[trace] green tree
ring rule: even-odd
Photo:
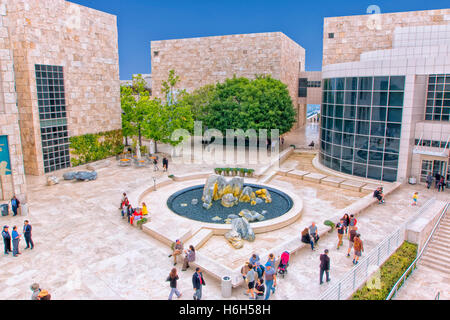
[[[145,81],[140,74],[133,77],[132,84],[131,86],[121,86],[121,95],[122,117],[122,127],[124,136],[127,137],[138,136],[140,145],[142,145],[142,127],[144,123],[146,114],[150,113],[149,107],[150,109],[152,107],[149,90],[146,87]]]
[[[168,143],[175,146],[182,142],[182,138],[176,141],[172,141],[171,138],[172,134],[175,130],[182,129],[188,130],[189,132],[193,132],[194,121],[191,110],[190,108],[177,101],[177,97],[185,94],[185,90],[177,90],[176,87],[179,81],[179,76],[176,75],[174,70],[170,70],[168,80],[162,82],[162,92],[165,97],[165,101],[163,102],[159,99],[153,99],[149,102],[144,119],[143,133],[146,138],[151,139],[155,142],[155,147],[157,152],[157,142]]]
[[[225,135],[227,129],[241,129],[245,131],[252,129],[257,131],[261,129],[266,129],[270,138],[270,130],[277,129],[283,134],[291,130],[295,122],[295,112],[292,101],[287,86],[280,81],[268,76],[257,76],[255,80],[250,80],[246,78],[237,78],[227,79],[224,83],[220,83],[216,85],[214,97],[212,101],[205,111],[204,123],[207,127],[218,129]]]
[[[216,85],[210,84],[197,89],[190,94],[185,94],[181,96],[180,103],[185,106],[189,107],[196,121],[204,121],[209,111],[209,108],[214,100],[216,91]]]

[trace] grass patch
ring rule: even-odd
[[[400,248],[380,267],[381,279],[381,289],[368,288],[367,284],[353,295],[352,300],[385,300],[398,280],[408,268],[416,258],[418,246],[408,242],[404,242]]]

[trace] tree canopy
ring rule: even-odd
[[[188,106],[194,111],[195,119],[203,122],[203,126],[220,130],[225,135],[227,129],[241,129],[246,132],[249,128],[257,131],[261,129],[267,129],[269,134],[271,129],[278,129],[281,135],[291,130],[295,122],[295,112],[292,101],[287,86],[280,81],[268,76],[258,76],[253,81],[246,78],[236,78],[228,79],[223,83],[219,83],[214,86],[210,85],[199,89],[190,94],[185,94],[182,99],[182,104]]]

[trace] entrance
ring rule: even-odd
[[[422,161],[421,182],[426,182],[426,179],[429,173],[431,173],[433,177],[438,173],[442,176],[445,176],[447,181],[448,175],[449,173],[450,175],[450,168],[448,168],[448,161],[438,160],[424,160]]]

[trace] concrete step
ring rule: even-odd
[[[191,237],[186,244],[187,246],[192,245],[193,245],[196,250],[200,249],[214,234],[213,230],[203,228],[200,230]]]
[[[433,256],[437,256],[437,257],[441,256],[446,259],[449,259],[450,261],[450,250],[448,251],[441,250],[436,248],[428,248],[425,254],[426,257],[429,254]]]
[[[433,240],[438,242],[439,243],[450,244],[450,238],[446,236],[439,234],[437,234],[434,238]]]
[[[432,252],[428,251],[424,257],[424,258],[428,258],[432,261],[434,261],[437,263],[441,263],[448,268],[450,267],[448,267],[450,264],[450,258],[445,256],[440,252]]]
[[[450,234],[450,226],[446,226],[441,224],[439,228],[439,230],[441,230]]]
[[[443,243],[434,241],[429,245],[429,248],[437,248],[437,249],[442,251],[446,251],[450,250],[450,245],[448,244]]]
[[[432,261],[425,260],[425,258],[424,258],[422,259],[421,260],[420,265],[423,265],[429,268],[443,273],[448,274],[449,270],[448,267],[443,267],[439,265],[436,264]]]

